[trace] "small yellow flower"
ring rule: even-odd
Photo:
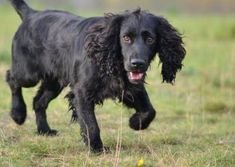
[[[138,159],[137,165],[138,167],[142,167],[144,165],[144,161],[142,157],[139,161]]]

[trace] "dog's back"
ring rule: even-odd
[[[34,84],[44,77],[53,73],[53,77],[55,77],[65,84],[68,84],[68,81],[70,66],[67,65],[71,62],[65,62],[73,59],[71,52],[74,40],[73,39],[79,32],[78,24],[84,19],[74,15],[67,12],[53,10],[39,11],[34,10],[29,7],[24,1],[20,0],[11,0],[11,1],[17,12],[21,16],[22,22],[15,35],[13,44],[12,49],[12,59],[13,67],[22,66],[21,70],[12,68],[11,74],[17,73],[16,77],[25,79],[24,83],[27,84],[24,86],[31,86],[31,83],[25,82],[26,80],[29,81],[33,80],[32,84]],[[35,76],[32,78],[26,78],[24,74],[31,73],[27,76]],[[63,58],[71,55],[71,58]]]

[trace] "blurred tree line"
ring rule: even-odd
[[[78,10],[85,11],[83,10],[91,11],[118,12],[123,11],[127,9],[135,9],[139,7],[146,10],[164,12],[186,13],[193,14],[206,14],[211,13],[226,14],[235,13],[235,0],[25,0],[28,2],[43,4],[49,8],[55,8],[64,6],[69,7],[74,7]],[[0,4],[6,4],[8,0],[0,0]]]

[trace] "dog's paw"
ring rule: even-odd
[[[154,118],[155,116],[155,112],[151,112],[139,113],[140,112],[133,114],[134,115],[130,118],[129,122],[129,125],[132,129],[137,130],[142,130],[146,129]]]
[[[19,125],[21,125],[25,122],[26,116],[27,115],[26,112],[26,108],[23,104],[22,106],[20,106],[12,108],[11,112],[10,113],[11,118]]]
[[[92,153],[96,154],[100,154],[105,153],[103,154],[111,153],[110,148],[105,146],[98,148],[91,148]]]
[[[54,136],[58,135],[58,131],[54,129],[46,129],[48,130],[43,129],[39,129],[38,132],[39,135],[48,136]]]

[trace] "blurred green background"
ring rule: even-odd
[[[184,61],[184,67],[177,77],[176,82],[173,86],[161,83],[160,69],[158,57],[149,70],[146,86],[153,104],[158,112],[157,118],[147,130],[139,132],[132,131],[128,126],[128,120],[134,111],[126,109],[122,105],[109,100],[102,106],[97,106],[96,108],[103,141],[106,145],[111,147],[111,153],[98,156],[89,153],[81,140],[78,125],[69,123],[71,114],[68,110],[67,103],[64,96],[68,90],[64,90],[58,98],[52,102],[48,109],[48,119],[52,127],[60,131],[59,136],[51,138],[37,135],[34,114],[31,103],[38,88],[24,89],[24,95],[28,108],[28,116],[24,126],[18,126],[9,118],[10,102],[10,92],[5,82],[5,73],[11,64],[11,44],[13,36],[20,23],[19,17],[7,1],[0,0],[0,166],[105,166],[136,166],[139,160],[144,159],[144,166],[234,166],[235,162],[235,33],[235,0],[206,0],[202,1],[188,0],[173,0],[169,1],[157,0],[127,0],[123,1],[113,0],[88,0],[84,1],[74,0],[69,1],[61,0],[28,0],[29,5],[36,9],[59,9],[68,11],[87,17],[101,15],[108,12],[116,13],[134,9],[140,7],[157,15],[162,15],[183,34],[187,55]]]
[[[87,11],[92,12],[90,11],[109,12],[119,12],[124,10],[131,9],[139,7],[152,11],[159,12],[175,12],[179,13],[198,14],[229,14],[235,12],[235,0],[203,0],[199,1],[195,0],[170,0],[166,1],[162,0],[144,0],[146,1],[140,0],[68,0],[70,1],[62,0],[25,0],[28,2],[36,4],[36,6],[41,5],[43,9],[48,8],[59,8],[63,9],[68,8],[73,8],[77,10],[82,12]],[[0,0],[0,3],[4,5],[8,3],[6,0]]]

